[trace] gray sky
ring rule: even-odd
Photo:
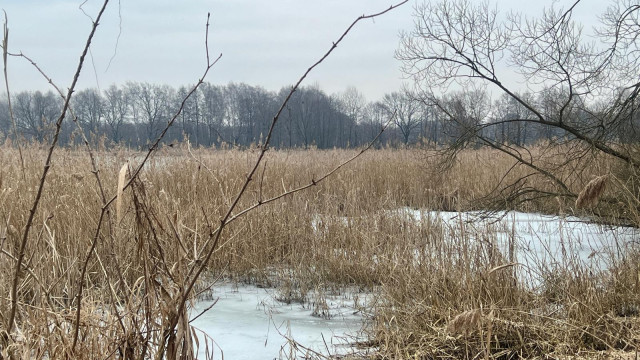
[[[275,90],[295,82],[302,73],[321,56],[356,17],[388,8],[394,0],[274,0],[270,1],[258,0],[112,0],[102,22],[92,46],[93,64],[89,57],[77,88],[98,87],[103,89],[114,83],[122,84],[128,81],[143,81],[177,86],[195,82],[205,67],[204,35],[207,11],[212,13],[209,43],[211,56],[224,55],[206,79],[213,83],[243,82]],[[414,0],[403,6],[378,18],[360,23],[329,59],[308,78],[306,85],[316,83],[328,93],[340,92],[353,85],[370,100],[377,100],[385,94],[400,89],[402,82],[398,61],[393,58],[400,30],[411,30]],[[92,22],[79,9],[82,0],[1,0],[0,7],[7,12],[9,23],[9,49],[13,52],[22,52],[32,58],[62,87],[68,87]],[[48,86],[41,76],[22,59],[9,58],[9,78],[12,91],[33,90],[47,90]],[[497,0],[502,11],[513,8],[536,14],[545,6],[550,6],[553,1]],[[602,0],[584,0],[576,17],[585,19],[603,9]],[[82,8],[94,17],[102,1],[88,0]],[[556,6],[567,7],[574,1],[558,0]]]

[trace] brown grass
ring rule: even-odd
[[[529,175],[527,168],[515,167],[512,160],[489,150],[465,151],[448,174],[432,173],[422,151],[386,149],[371,151],[324,182],[302,193],[268,204],[229,225],[204,277],[190,297],[205,293],[219,276],[275,287],[283,301],[305,301],[310,293],[354,286],[379,293],[369,330],[379,358],[541,358],[602,351],[632,351],[638,344],[637,308],[640,304],[637,277],[640,267],[632,247],[606,258],[609,270],[595,273],[571,256],[542,263],[535,269],[524,269],[499,250],[505,241],[517,244],[518,238],[500,239],[495,228],[448,227],[425,216],[416,222],[398,213],[400,207],[462,211],[479,207],[478,201],[494,191],[504,172],[512,179]],[[1,350],[4,358],[124,357],[153,358],[162,339],[162,325],[175,311],[173,300],[184,288],[184,280],[211,244],[206,240],[238,190],[257,153],[253,151],[199,149],[191,152],[180,146],[158,154],[127,191],[122,192],[122,164],[139,162],[139,154],[123,149],[96,154],[107,197],[118,194],[118,204],[108,218],[87,268],[78,349],[70,353],[81,265],[91,244],[103,202],[87,156],[76,150],[62,150],[54,162],[27,250],[26,265],[20,280],[17,330]],[[15,150],[6,144],[0,151],[0,293],[8,294],[15,255],[43,160],[44,151],[35,147],[24,149],[27,179],[23,181]],[[269,152],[263,175],[251,183],[239,210],[314,179],[353,154],[345,150],[313,151],[285,150]],[[595,159],[587,172],[566,174],[576,194],[593,176],[611,171],[606,161]],[[572,199],[546,198],[521,205],[521,210],[553,212],[571,208]],[[183,344],[186,352],[191,346],[186,314],[179,314],[180,321],[174,343]],[[518,282],[514,274],[526,271],[545,279],[538,289]],[[0,332],[4,329],[9,298],[0,297]],[[607,192],[612,197],[630,196],[612,185]],[[607,205],[601,192],[599,204],[590,204],[596,209]],[[542,187],[551,186],[542,178],[531,176]]]

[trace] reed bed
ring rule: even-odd
[[[223,277],[277,288],[282,301],[307,301],[309,293],[355,286],[380,295],[371,309],[370,342],[380,359],[484,358],[488,359],[551,358],[580,354],[585,357],[634,352],[638,345],[639,265],[633,245],[610,257],[607,270],[592,272],[571,256],[530,270],[544,281],[534,288],[514,276],[517,265],[499,249],[501,240],[488,227],[471,233],[464,226],[452,230],[426,216],[417,221],[398,214],[400,208],[457,211],[485,208],[489,197],[493,206],[509,206],[509,192],[497,191],[495,185],[525,178],[542,188],[553,188],[547,181],[493,150],[471,150],[461,153],[446,173],[436,172],[431,151],[384,149],[369,151],[324,181],[302,192],[258,207],[227,226],[205,272],[187,298],[193,302]],[[140,154],[127,149],[96,152],[101,185],[107,197],[122,193],[105,214],[107,225],[99,229],[95,250],[91,250],[102,208],[102,192],[84,149],[60,149],[53,163],[27,246],[24,271],[19,274],[17,325],[12,334],[6,334],[6,316],[11,306],[9,295],[0,297],[0,358],[156,358],[169,354],[186,359],[196,345],[188,324],[188,305],[179,315],[176,300],[211,245],[211,235],[236,194],[259,152],[233,149],[192,149],[186,144],[161,149],[144,168],[139,179],[122,192],[123,179],[140,159]],[[26,166],[23,174],[14,148],[6,144],[0,150],[0,293],[9,294],[21,237],[38,182],[46,152],[35,145],[23,150]],[[581,172],[568,167],[564,179],[576,195],[606,174],[609,186],[591,191],[590,208],[575,208],[576,197],[545,197],[517,205],[521,211],[586,214],[618,208],[633,220],[637,197],[633,178],[603,159],[581,157]],[[296,187],[310,183],[353,155],[349,150],[271,150],[240,202],[237,213]],[[549,154],[549,164],[563,164],[562,154]],[[175,318],[178,322],[175,332],[163,333]],[[170,343],[176,349],[158,350]],[[81,293],[81,312],[76,310]],[[74,344],[76,328],[80,341]]]

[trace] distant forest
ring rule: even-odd
[[[418,144],[449,145],[454,141],[472,137],[464,135],[466,131],[485,131],[479,124],[501,122],[498,126],[487,127],[485,138],[521,146],[565,136],[558,129],[524,121],[508,121],[526,119],[530,114],[518,103],[506,96],[492,101],[486,92],[480,90],[449,93],[437,107],[424,101],[419,94],[408,91],[387,93],[380,101],[368,102],[356,88],[349,88],[340,94],[328,95],[316,85],[298,89],[284,110],[273,135],[272,146],[279,148],[344,148],[360,146],[369,142],[379,133],[385,124],[390,124],[379,140],[378,146],[410,146]],[[165,85],[131,82],[121,86],[113,85],[104,90],[88,89],[78,91],[72,99],[73,121],[64,121],[60,142],[66,145],[79,143],[77,132],[80,126],[91,142],[101,142],[109,146],[117,144],[141,149],[156,138],[179,107],[189,88],[184,86],[177,89]],[[234,146],[245,147],[261,143],[278,108],[289,91],[288,86],[275,93],[261,87],[238,83],[219,85],[205,83],[187,101],[183,110],[163,141],[173,143],[188,139],[193,146]],[[23,139],[34,142],[47,141],[62,106],[62,98],[52,92],[24,91],[11,95],[15,131],[10,114],[6,93],[0,100],[0,139],[15,138],[15,132]],[[552,90],[544,90],[534,94],[521,94],[522,98],[536,104],[548,114],[557,114],[560,104]],[[614,133],[623,141],[637,141],[640,137],[640,123],[636,115],[632,121]],[[585,104],[578,105],[567,121],[587,122],[593,113],[597,113],[600,104],[594,103],[589,111],[585,111]],[[449,121],[453,116],[458,121]]]

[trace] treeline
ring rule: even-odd
[[[62,143],[67,144],[80,141],[76,133],[79,126],[93,142],[103,138],[107,144],[120,144],[133,147],[143,147],[151,141],[155,140],[171,118],[177,111],[191,87],[184,86],[177,89],[166,85],[132,82],[120,86],[113,85],[102,91],[87,89],[79,91],[72,97],[71,108],[75,122],[66,120],[61,135]],[[188,139],[194,146],[218,146],[222,145],[243,146],[260,143],[268,131],[272,120],[290,89],[284,88],[277,92],[269,91],[261,87],[238,83],[223,85],[204,83],[186,102],[182,112],[164,139],[165,143]],[[272,145],[276,147],[309,147],[328,148],[357,146],[369,141],[378,133],[386,120],[384,115],[369,116],[372,110],[380,110],[366,103],[364,97],[354,89],[349,89],[341,94],[330,96],[316,86],[303,87],[296,91],[281,115],[280,121],[273,134]],[[25,91],[12,95],[11,102],[16,129],[19,136],[30,141],[45,141],[60,113],[62,98],[53,92]],[[15,133],[9,111],[6,93],[0,100],[0,134],[13,139]],[[383,135],[383,143],[393,143],[396,137],[393,130]]]
[[[369,102],[353,87],[341,93],[328,95],[317,86],[303,87],[296,91],[283,112],[272,137],[272,145],[279,148],[292,147],[343,148],[359,146],[372,140],[387,123],[391,124],[380,138],[380,146],[396,146],[423,143],[442,145],[466,138],[465,133],[471,129],[477,134],[479,124],[492,124],[481,131],[486,138],[521,145],[564,136],[558,129],[537,124],[511,120],[532,116],[523,106],[505,97],[492,102],[485,91],[466,91],[445,95],[441,107],[436,107],[409,91],[400,91],[387,94],[379,101]],[[108,145],[119,144],[132,147],[143,147],[156,138],[179,108],[188,91],[188,87],[173,88],[169,86],[146,83],[131,82],[121,86],[113,85],[102,91],[86,89],[77,92],[72,99],[73,121],[65,121],[61,134],[62,144],[72,144],[80,142],[77,132],[80,127],[91,141],[102,141]],[[261,87],[234,83],[219,85],[205,83],[187,101],[176,122],[164,139],[165,143],[187,139],[195,146],[246,146],[261,143],[277,110],[289,91],[286,87],[277,92],[269,91]],[[15,131],[24,140],[37,142],[46,141],[60,112],[63,98],[51,92],[25,91],[12,95],[11,102],[16,128],[11,120],[6,94],[0,101],[0,133],[4,139],[14,137]],[[550,91],[542,91],[537,94],[521,95],[550,114],[557,114],[561,105]],[[583,103],[572,112],[572,106],[565,106],[566,121],[589,121],[599,106],[594,103],[593,112],[584,110]],[[626,141],[637,141],[640,135],[640,126],[634,126],[638,121],[631,121],[629,126],[616,132]]]

